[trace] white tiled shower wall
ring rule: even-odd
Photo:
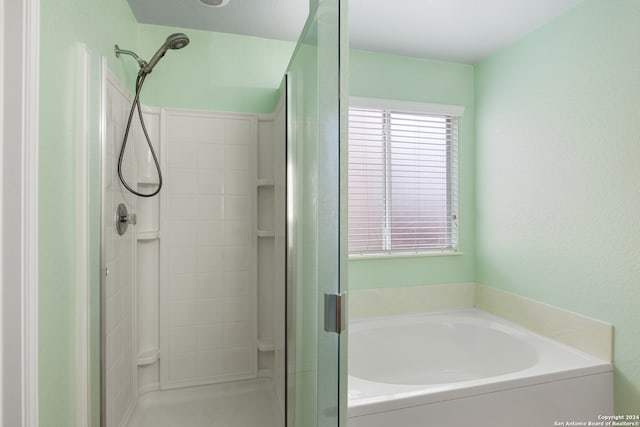
[[[163,117],[166,155],[165,166],[167,187],[162,195],[161,288],[160,332],[162,361],[160,367],[162,388],[207,384],[234,379],[251,378],[257,376],[256,287],[255,213],[256,149],[256,115],[229,114],[167,110]]]
[[[258,232],[258,245],[257,249],[258,263],[258,333],[260,349],[259,374],[273,377],[277,404],[284,415],[285,373],[285,305],[286,207],[285,192],[286,176],[286,111],[283,94],[273,114],[264,114],[258,116],[257,184],[258,218],[257,222]]]
[[[106,138],[104,158],[104,235],[103,267],[110,272],[105,278],[106,366],[106,414],[108,427],[124,425],[139,395],[154,390],[275,374],[275,386],[284,388],[284,315],[284,288],[284,159],[273,159],[284,152],[285,112],[282,103],[275,114],[265,115],[204,112],[143,107],[147,129],[163,167],[165,186],[159,197],[135,198],[123,189],[116,176],[116,162],[131,100],[130,92],[113,76],[109,74],[106,86]],[[125,157],[124,175],[139,191],[147,192],[155,188],[157,178],[136,113]],[[121,237],[115,233],[114,212],[119,202],[124,202],[130,212],[138,214],[138,224]],[[282,216],[282,225],[273,219]]]
[[[138,394],[137,385],[135,341],[136,322],[135,309],[135,232],[131,227],[125,235],[120,236],[115,232],[114,217],[117,205],[124,202],[130,212],[135,212],[137,202],[122,186],[117,176],[116,168],[131,97],[112,75],[108,75],[106,87],[106,124],[103,171],[103,239],[102,262],[104,311],[103,316],[106,350],[104,355],[105,367],[106,405],[105,412],[107,427],[116,427],[121,425],[134,409]],[[123,164],[123,174],[130,183],[135,174],[133,142],[140,138],[139,128],[133,127]]]

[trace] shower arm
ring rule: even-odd
[[[131,56],[136,60],[140,68],[141,69],[142,69],[147,66],[147,62],[139,57],[135,52],[128,50],[122,49],[121,50],[117,44],[115,45],[114,46],[115,55],[118,59],[121,53],[122,54],[123,54]]]

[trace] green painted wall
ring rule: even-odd
[[[432,103],[461,105],[465,107],[464,117],[460,121],[459,146],[459,229],[461,255],[362,260],[349,260],[349,290],[359,289],[437,284],[474,281],[474,254],[475,246],[474,213],[474,73],[473,66],[362,51],[352,50],[349,60],[349,91],[351,96],[383,98]]]
[[[168,35],[175,32],[184,32],[189,36],[190,42],[188,46],[178,51],[169,51],[146,80],[142,95],[143,103],[148,105],[228,111],[268,113],[274,111],[278,98],[278,88],[296,44],[291,42],[187,29],[180,29],[151,25],[138,25],[138,54],[144,58],[150,58],[162,44]],[[131,58],[129,66],[136,67],[135,62]]]
[[[39,336],[39,381],[40,427],[74,426],[75,422],[74,303],[75,238],[74,233],[75,140],[76,43],[85,42],[94,53],[108,55],[111,69],[126,80],[132,77],[118,63],[112,53],[113,44],[134,45],[137,37],[135,21],[125,0],[98,1],[41,0],[40,111],[39,230]]]
[[[528,36],[524,40],[481,63],[476,69],[477,215],[477,282],[613,323],[615,327],[615,413],[640,413],[640,336],[638,332],[640,291],[640,143],[640,2],[636,0],[587,0],[580,6]]]

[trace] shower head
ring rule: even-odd
[[[174,33],[169,36],[164,43],[153,56],[148,63],[141,67],[140,74],[147,74],[151,73],[153,69],[158,62],[166,53],[170,49],[180,49],[186,46],[189,42],[189,37],[182,33]]]
[[[180,49],[184,47],[189,44],[189,37],[182,33],[175,33],[170,35],[165,42],[169,47],[171,49]]]

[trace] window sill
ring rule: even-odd
[[[347,257],[349,261],[367,260],[374,259],[389,259],[402,258],[425,257],[457,256],[465,254],[464,252],[451,250],[444,250],[442,251],[429,251],[407,252],[384,253],[362,254],[351,254]]]

